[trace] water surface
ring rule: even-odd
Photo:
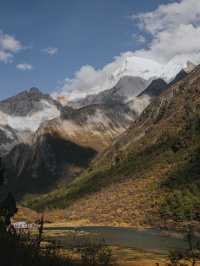
[[[92,226],[87,226],[83,227],[68,227],[50,228],[47,230],[58,230],[63,232],[63,236],[59,236],[59,240],[63,241],[65,238],[65,233],[70,231],[80,233],[87,233],[94,237],[98,240],[104,239],[107,244],[130,248],[147,251],[152,251],[162,253],[167,253],[171,250],[178,249],[183,249],[187,247],[187,244],[183,236],[170,236],[165,234],[160,230],[154,230],[150,229],[144,230],[137,230],[132,228],[114,227]]]

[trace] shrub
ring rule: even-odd
[[[86,241],[83,246],[79,248],[79,252],[81,257],[81,263],[82,261],[83,265],[92,266],[98,265],[105,266],[114,265],[114,260],[113,258],[111,249],[106,245],[104,241],[102,242],[96,243],[92,241]]]

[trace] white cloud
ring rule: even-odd
[[[101,90],[100,88],[104,83],[106,79],[106,77],[104,71],[99,70],[95,70],[92,66],[88,65],[86,65],[81,67],[81,69],[74,74],[74,78],[72,79],[66,79],[62,88],[60,89],[62,94],[66,95],[66,97],[72,99],[85,97],[88,94],[93,94]],[[57,97],[57,94],[53,95]]]
[[[144,36],[143,35],[139,35],[137,39],[138,43],[143,44],[147,41],[146,40]]]
[[[12,36],[11,36],[7,34],[3,34],[3,32],[0,32],[0,45],[1,49],[6,51],[15,52],[20,51],[18,50],[22,49],[22,44]]]
[[[200,1],[194,0],[180,0],[180,1],[164,5],[160,5],[157,9],[151,12],[142,13],[134,15],[133,14],[133,19],[135,19],[139,21],[139,25],[141,29],[144,29],[149,32],[153,34],[168,29],[173,29],[180,25],[181,24],[187,25],[188,24],[192,24],[199,25],[200,23]]]
[[[4,62],[5,63],[11,63],[12,61],[13,55],[9,52],[5,52],[7,51],[0,50],[0,61]]]
[[[197,57],[200,59],[200,28],[195,27],[191,24],[188,25],[182,25],[178,26],[175,30],[171,31],[163,31],[158,34],[153,40],[147,49],[140,50],[135,53],[138,56],[152,58],[159,61],[164,62],[168,62],[172,58],[177,55],[183,55],[187,54],[189,59]]]
[[[32,70],[33,69],[32,65],[25,63],[21,64],[16,65],[16,68],[23,71]]]
[[[200,52],[200,1],[192,0],[181,0],[181,1],[172,3],[165,5],[161,5],[155,10],[151,12],[144,13],[133,15],[132,18],[137,21],[139,27],[142,32],[144,31],[152,35],[152,40],[149,44],[147,49],[140,50],[136,52],[136,54],[145,57],[149,57],[159,61],[166,62],[175,56],[181,54],[195,55],[199,56]]]
[[[51,56],[56,55],[58,52],[58,48],[54,47],[49,47],[42,50],[42,51],[47,54]]]
[[[19,41],[12,36],[7,34],[4,34],[1,30],[0,32],[0,61],[4,62],[5,63],[10,63],[13,61],[12,59],[15,53],[16,53],[22,49],[23,49],[23,46],[20,41]]]
[[[82,67],[79,71],[77,71],[72,80],[66,80],[62,88],[61,87],[62,94],[71,99],[83,97],[89,94],[93,94],[112,87],[117,79],[112,77],[119,77],[119,71],[125,71],[127,59],[134,56],[152,59],[163,67],[173,76],[175,70],[179,71],[190,60],[196,64],[200,63],[200,0],[174,0],[173,3],[166,4],[161,5],[156,9],[151,12],[142,13],[133,15],[132,19],[137,22],[140,31],[138,36],[132,35],[132,38],[143,46],[145,44],[147,48],[125,53],[114,59],[112,63],[99,70],[87,65]],[[137,73],[137,69],[133,68],[133,73]],[[147,72],[143,72],[143,73],[144,78]],[[142,65],[146,65],[147,62],[143,62]],[[156,64],[150,62],[151,66]],[[148,36],[148,39],[147,39],[143,36]],[[148,71],[152,69],[147,67]]]
[[[142,35],[138,35],[134,33],[133,35],[132,33],[132,38],[134,41],[135,42],[139,44],[145,44],[146,42],[146,38],[141,34]]]

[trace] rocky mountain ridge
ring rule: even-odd
[[[8,174],[8,185],[15,194],[19,195],[27,192],[46,191],[56,185],[62,177],[66,180],[71,178],[85,168],[98,152],[109,146],[116,137],[121,134],[128,128],[130,124],[137,116],[129,107],[123,104],[92,105],[76,110],[69,107],[64,107],[40,92],[31,91],[23,93],[12,100],[14,113],[19,110],[15,100],[20,98],[27,99],[28,95],[28,101],[33,101],[34,107],[38,107],[37,103],[41,103],[45,99],[50,104],[55,108],[56,112],[47,112],[45,108],[42,110],[37,108],[25,117],[12,115],[12,119],[16,119],[25,124],[26,127],[27,118],[33,123],[35,127],[31,127],[25,130],[22,126],[13,129],[5,124],[3,128],[4,132],[1,138],[1,151],[4,156],[4,160]],[[47,120],[42,115],[40,120],[31,120],[39,112],[44,112],[50,116],[46,116]],[[14,135],[16,139],[4,139],[8,134],[8,128]],[[34,93],[34,97],[30,99],[31,94]],[[23,111],[20,106],[21,116]]]
[[[1,131],[0,146],[0,154],[4,154],[8,152],[17,144],[23,142],[30,143],[33,135],[43,122],[54,118],[59,116],[62,110],[62,106],[48,95],[46,95],[41,92],[36,88],[32,88],[28,91],[25,91],[15,96],[9,98],[0,102],[0,127]]]
[[[1,141],[1,153],[4,157],[8,172],[8,183],[15,193],[20,195],[27,192],[47,191],[60,182],[62,179],[68,182],[87,167],[97,154],[111,145],[115,139],[126,131],[155,97],[159,96],[162,91],[166,89],[164,81],[160,82],[152,81],[148,87],[148,82],[141,78],[124,76],[113,89],[101,93],[95,104],[90,104],[84,107],[77,109],[62,105],[48,95],[44,94],[34,87],[28,91],[23,92],[0,103],[1,126],[2,130]],[[137,95],[141,90],[145,91],[144,95]]]
[[[150,104],[141,115],[119,138],[92,163],[88,169],[70,183],[38,198],[33,197],[24,201],[28,206],[40,210],[46,207],[55,207],[63,209],[63,219],[87,221],[87,224],[120,225],[144,226],[169,225],[171,220],[174,224],[183,221],[199,220],[199,199],[200,191],[199,187],[200,163],[199,153],[200,147],[200,69],[199,65],[186,77],[172,85]]]

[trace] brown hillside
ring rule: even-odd
[[[135,226],[142,225],[153,225],[171,220],[178,222],[190,219],[198,220],[200,199],[200,160],[199,156],[200,146],[200,67],[197,67],[193,72],[181,81],[172,86],[150,105],[141,116],[114,144],[114,145],[98,158],[86,172],[77,178],[69,185],[63,186],[47,194],[37,198],[30,198],[24,202],[33,208],[42,209],[46,207],[66,209],[62,212],[64,218],[69,220],[86,219],[88,223],[116,225],[126,224]]]

